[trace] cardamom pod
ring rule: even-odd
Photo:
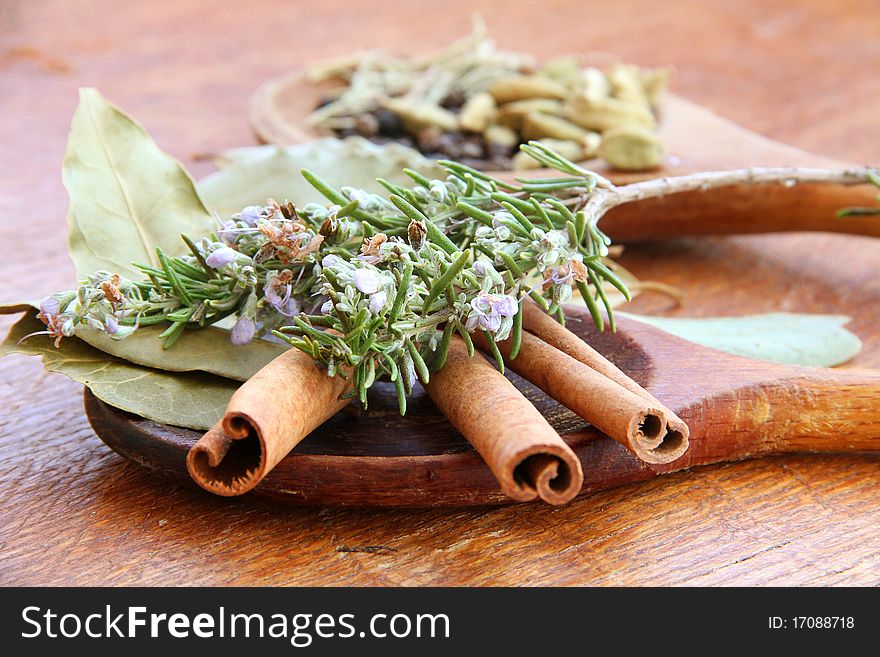
[[[581,58],[575,55],[555,57],[547,62],[537,71],[538,75],[548,78],[567,86],[573,85],[580,74],[581,68]]]
[[[649,103],[653,107],[657,107],[661,97],[667,88],[669,79],[672,73],[672,69],[668,67],[657,69],[645,69],[641,70],[641,81]]]
[[[562,102],[555,99],[529,99],[527,100],[516,101],[502,105],[498,110],[496,119],[499,124],[517,131],[521,129],[523,118],[528,114],[532,112],[538,112],[555,115],[561,111],[562,107]]]
[[[649,130],[639,127],[618,127],[604,132],[597,154],[606,161],[612,168],[627,171],[637,171],[657,168],[661,165],[663,157],[663,146],[659,137]]]
[[[444,132],[452,132],[458,129],[458,118],[454,113],[439,106],[428,103],[416,102],[401,98],[388,98],[383,101],[383,106],[400,118],[406,130],[411,134],[416,134],[419,130],[433,125]]]
[[[599,133],[593,132],[587,132],[585,136],[579,142],[583,149],[583,159],[590,159],[596,157],[603,137]]]
[[[587,130],[563,118],[538,112],[531,112],[523,118],[520,133],[524,140],[539,140],[543,138],[580,141],[588,134]]]
[[[623,101],[645,105],[650,105],[646,91],[643,85],[641,73],[639,67],[629,64],[618,64],[612,68],[607,77],[611,87],[611,92],[614,97]]]
[[[562,110],[562,115],[570,121],[587,129],[603,133],[607,130],[617,127],[641,127],[651,129],[656,128],[656,119],[647,105],[623,101],[619,99],[611,97],[604,98],[597,101],[590,101],[582,96],[575,96],[568,99]]]
[[[469,98],[462,107],[458,117],[459,126],[463,130],[471,132],[483,132],[490,125],[496,114],[496,104],[492,95],[486,92],[482,92],[474,95]]]
[[[498,104],[502,104],[519,100],[538,98],[547,98],[564,99],[567,93],[566,86],[548,78],[537,76],[516,76],[495,81],[489,89],[489,93],[493,96]]]
[[[576,95],[581,96],[591,102],[598,102],[607,97],[611,94],[611,86],[609,81],[605,74],[597,68],[593,67],[586,67],[580,71],[580,74],[573,85]]]
[[[507,127],[497,124],[490,124],[483,133],[483,137],[487,144],[502,146],[506,148],[512,149],[520,143],[520,139],[517,133],[513,130]]]

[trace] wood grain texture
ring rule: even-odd
[[[80,386],[46,373],[32,360],[12,355],[0,363],[0,584],[683,584],[880,584],[880,509],[875,502],[880,476],[877,461],[855,456],[780,457],[697,470],[586,497],[565,507],[526,506],[458,511],[299,510],[245,500],[225,500],[157,477],[112,453],[93,435],[82,412]],[[60,165],[77,85],[95,84],[113,101],[135,113],[161,145],[201,175],[211,168],[194,157],[252,141],[246,118],[248,96],[260,82],[306,59],[378,45],[423,51],[441,46],[467,29],[467,15],[479,8],[503,47],[529,47],[539,56],[586,49],[607,50],[643,65],[677,65],[676,92],[763,134],[840,160],[878,163],[880,79],[870,73],[880,68],[880,8],[857,0],[669,2],[662,7],[634,0],[536,3],[512,0],[478,3],[451,0],[432,10],[417,2],[393,7],[377,2],[265,3],[218,6],[205,0],[145,3],[120,9],[115,2],[9,1],[0,3],[0,90],[4,110],[0,123],[0,234],[6,255],[0,263],[2,299],[28,298],[71,285],[72,270],[66,258]],[[693,238],[629,247],[622,262],[641,276],[680,286],[688,295],[685,308],[672,309],[665,298],[641,298],[633,311],[709,316],[781,310],[850,313],[866,348],[853,365],[880,368],[880,255],[875,238],[795,234],[782,237]],[[337,548],[384,544],[398,550],[388,554],[340,553]]]

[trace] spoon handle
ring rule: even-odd
[[[733,186],[693,192],[687,192],[626,204],[613,209],[602,218],[602,228],[615,241],[629,242],[652,239],[689,236],[804,231],[837,232],[880,237],[880,217],[867,215],[842,217],[837,216],[838,211],[850,207],[877,207],[877,188],[871,185],[848,186],[828,184],[803,184],[790,187],[776,184],[757,187]]]

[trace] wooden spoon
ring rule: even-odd
[[[880,236],[880,218],[867,216],[837,217],[837,211],[847,206],[877,206],[877,188],[870,186],[804,185],[793,187],[770,185],[759,188],[740,186],[681,194],[617,207],[602,219],[602,229],[617,242],[625,242],[682,236],[799,231],[824,231]],[[840,169],[851,165],[803,151],[769,139],[735,124],[692,102],[668,93],[664,99],[660,133],[667,153],[661,170],[634,174],[611,171],[601,160],[590,160],[583,165],[602,174],[618,184],[664,176],[676,176],[702,171],[719,171],[755,166],[799,166]],[[305,119],[319,103],[322,96],[341,84],[334,81],[312,84],[299,72],[263,84],[251,99],[250,120],[256,136],[266,143],[287,144],[311,140],[322,135],[305,125]],[[489,172],[503,179],[510,179],[518,175],[537,177],[556,174],[547,170],[534,170],[526,172]]]
[[[801,231],[818,231],[848,233],[880,237],[880,217],[868,216],[837,217],[838,210],[854,206],[877,207],[878,189],[871,185],[854,186],[803,184],[791,186],[778,185],[733,186],[700,192],[687,192],[625,205],[614,209],[602,218],[602,227],[614,240],[624,242],[686,236]],[[661,133],[667,152],[663,168],[655,173],[627,174],[603,171],[617,184],[663,176],[677,176],[702,171],[718,171],[757,166],[797,166],[838,169],[846,168],[849,164],[809,153],[766,138],[731,122],[690,101],[671,95],[666,98]]]
[[[617,333],[598,333],[582,308],[568,307],[569,327],[679,414],[691,426],[691,448],[681,459],[662,466],[644,464],[619,444],[588,426],[534,387],[511,374],[510,378],[551,421],[582,461],[585,494],[697,466],[792,452],[880,452],[880,371],[791,367],[729,355],[684,341],[645,324],[621,316]],[[254,492],[299,505],[416,506],[457,506],[510,503],[480,458],[431,403],[422,389],[416,392],[405,418],[399,417],[393,388],[379,383],[370,400],[370,411],[357,417],[342,412],[314,432],[272,471]],[[95,431],[114,451],[147,467],[189,482],[185,464],[186,453],[201,433],[161,425],[109,407],[86,392],[86,411]]]

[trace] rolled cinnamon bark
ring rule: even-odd
[[[224,417],[191,448],[187,456],[187,468],[192,478],[206,490],[224,496],[240,495],[251,490],[308,434],[346,405],[349,401],[338,399],[351,387],[351,377],[328,376],[323,369],[318,368],[311,357],[293,347],[268,363],[238,389],[230,400]]]
[[[645,459],[649,462],[664,463],[677,459],[687,450],[689,443],[689,429],[686,423],[641,386],[583,340],[540,309],[532,302],[527,299],[523,301],[523,328],[554,347],[605,376],[629,391],[650,403],[658,405],[665,413],[667,420],[666,433],[653,441],[641,441],[645,448],[653,460]]]
[[[536,408],[501,374],[481,356],[468,357],[466,345],[456,336],[451,343],[444,367],[431,375],[431,380],[425,387],[435,403],[484,459],[506,495],[515,501],[529,501],[538,497],[551,504],[563,504],[574,498],[582,488],[583,476],[581,465],[574,453]]]
[[[512,341],[508,340],[497,344],[507,366],[606,434],[621,443],[641,459],[649,463],[666,463],[678,456],[666,450],[656,451],[666,433],[667,418],[661,405],[641,398],[610,379],[528,332],[524,331],[519,355],[513,361],[509,358]],[[489,347],[483,335],[474,335],[474,342],[484,349]]]

